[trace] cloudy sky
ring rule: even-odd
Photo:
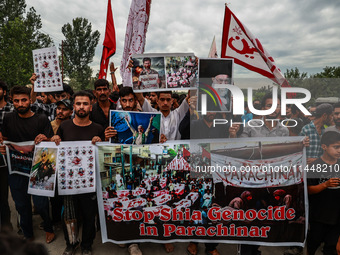
[[[229,7],[243,24],[257,37],[268,52],[272,55],[280,69],[284,72],[288,69],[297,67],[302,71],[312,74],[319,72],[326,66],[339,66],[340,54],[340,37],[339,33],[340,19],[340,1],[336,0],[321,1],[311,0],[283,0],[279,1],[267,0],[227,0]],[[220,56],[225,0],[192,0],[188,1],[178,0],[152,0],[151,14],[147,36],[145,53],[161,53],[194,52],[196,56],[203,58],[207,57],[213,37],[216,36],[217,48]],[[56,1],[36,0],[26,0],[28,8],[33,6],[41,16],[43,26],[42,31],[49,34],[58,48],[64,38],[60,28],[65,24],[71,23],[73,18],[80,17],[87,18],[92,24],[94,30],[98,30],[101,34],[95,57],[91,66],[96,74],[98,71],[105,31],[107,4],[107,0],[60,0]],[[111,0],[114,20],[116,30],[117,50],[115,56],[111,58],[116,66],[120,65],[124,44],[126,26],[131,0]],[[235,66],[234,76],[242,78],[259,77],[258,75],[239,66]],[[119,83],[121,77],[117,77]]]

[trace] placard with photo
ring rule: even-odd
[[[114,127],[117,132],[117,136],[112,138],[111,139],[111,143],[132,144],[140,145],[143,144],[159,143],[160,137],[161,113],[155,112],[157,113],[134,112],[130,111],[122,111],[110,110],[110,126]]]
[[[54,197],[55,192],[56,180],[56,171],[58,162],[57,158],[58,154],[58,147],[54,143],[48,142],[43,142],[35,146],[35,149],[33,158],[32,167],[29,179],[28,193],[34,195]]]

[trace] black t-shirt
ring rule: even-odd
[[[319,193],[309,195],[309,209],[310,221],[315,222],[319,222],[321,223],[334,225],[340,223],[340,186],[335,188],[328,188],[324,190]],[[308,186],[314,186],[324,182],[330,178],[308,178],[307,181]],[[325,162],[320,158],[319,158],[309,165],[309,169],[311,169],[313,165],[315,169],[319,163],[322,167],[324,164],[328,165],[329,170],[331,166],[334,170],[334,165],[330,165]],[[340,159],[339,161],[335,164],[340,164]]]
[[[59,135],[62,141],[72,141],[89,140],[93,140],[91,139],[95,136],[99,136],[103,141],[104,135],[104,128],[100,125],[96,123],[92,122],[90,125],[86,126],[78,126],[73,123],[72,119],[62,122],[57,132],[57,135]]]
[[[190,138],[193,139],[198,139],[219,138],[228,138],[229,136],[229,125],[216,125],[215,127],[211,126],[210,128],[206,125],[203,119],[199,119],[191,122],[190,131]]]
[[[109,115],[107,119],[102,109],[97,102],[93,106],[90,116],[90,119],[94,122],[99,124],[105,128],[107,128],[109,125]],[[116,104],[115,104],[110,101],[110,106],[109,111],[111,110],[115,110],[116,108]],[[109,114],[110,116],[110,111]]]
[[[36,137],[36,136],[40,134],[44,134],[47,138],[51,138],[53,135],[53,130],[51,126],[50,122],[46,116],[42,114],[35,114],[28,118],[21,118],[17,112],[12,112],[5,115],[4,120],[2,127],[2,132],[3,136],[7,138],[8,141],[16,142],[33,141]]]

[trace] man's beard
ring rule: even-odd
[[[135,111],[137,106],[137,104],[136,104],[132,107],[126,107],[122,109],[125,111]]]
[[[226,88],[221,87],[221,85],[223,86],[223,84],[215,84],[214,82],[212,85],[212,88],[214,88],[220,97],[227,97],[228,93],[229,90]]]
[[[0,95],[0,101],[2,101],[4,97],[4,94]]]
[[[20,107],[16,108],[16,111],[21,114],[23,114],[27,113],[30,109],[30,107]]]
[[[67,117],[63,115],[57,115],[57,117],[56,118],[60,120],[65,120],[69,118],[70,117]]]
[[[88,116],[89,114],[89,112],[83,111],[81,114],[80,111],[76,111],[75,114],[80,118],[84,118]]]
[[[334,119],[335,126],[340,127],[340,119],[336,121]]]

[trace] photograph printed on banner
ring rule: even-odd
[[[143,144],[159,143],[160,137],[161,114],[159,113],[132,112],[126,111],[120,111],[110,110],[110,126],[114,127],[117,132],[116,137],[111,138],[111,143],[132,144],[140,145]]]
[[[31,174],[30,172],[29,182],[28,193],[31,194],[43,196],[48,196],[53,197],[55,192],[56,176],[57,163],[58,149],[56,146],[53,146],[49,143],[41,143],[35,147],[34,155],[32,165]]]
[[[98,196],[103,241],[124,243],[139,242],[160,242],[171,241],[175,242],[204,241],[223,243],[237,243],[246,242],[250,244],[291,245],[304,243],[307,226],[305,218],[308,213],[306,205],[307,188],[304,179],[303,171],[306,161],[302,137],[259,138],[257,140],[253,138],[246,139],[202,140],[196,145],[188,144],[183,141],[154,145],[132,146],[98,145],[98,167],[99,171],[102,196]],[[192,171],[205,173],[193,178]],[[219,166],[223,169],[219,172],[211,171]]]
[[[196,85],[197,72],[198,70],[195,56],[191,55],[181,55],[177,56],[165,56],[166,70],[167,88],[170,89],[188,88]]]
[[[164,57],[149,56],[146,54],[144,55],[133,55],[131,59],[133,62],[132,72],[132,77],[133,87],[134,91],[138,91],[155,90],[159,89],[166,88],[165,67]]]
[[[231,95],[230,91],[226,87],[226,85],[233,85],[233,66],[234,62],[233,59],[199,59],[199,67],[198,102],[198,110],[201,111],[202,104],[201,101],[202,95],[206,95],[207,99],[206,106],[208,111],[219,112],[217,111],[227,112],[231,112]]]
[[[163,228],[160,220],[157,216],[149,222],[152,226],[156,227],[159,234],[151,237],[142,236],[139,228],[143,221],[114,221],[115,209],[122,210],[123,213],[137,211],[144,213],[149,212],[159,216],[160,210],[164,209],[177,208],[180,210],[187,208],[196,208],[200,204],[200,200],[198,192],[198,183],[194,180],[189,179],[190,166],[188,161],[190,156],[188,144],[172,143],[173,144],[136,146],[98,145],[98,164],[100,171],[102,197],[97,196],[103,206],[100,209],[102,229],[104,232],[103,240],[129,242],[129,240],[170,240],[162,236]],[[203,184],[201,179],[202,185],[206,187],[211,187],[211,183]]]
[[[50,48],[45,48],[33,50],[33,57],[34,71],[37,76],[37,78],[34,84],[34,91],[37,92],[61,91],[63,90],[62,80],[58,57],[57,52],[57,47],[48,47]]]
[[[306,159],[303,153],[302,137],[293,138],[282,137],[278,138],[268,138],[230,139],[228,143],[213,141],[205,143],[199,142],[192,146],[192,171],[191,177],[200,178],[200,176],[212,176],[215,193],[213,203],[228,211],[243,210],[253,210],[266,212],[280,210],[280,219],[275,220],[267,219],[260,221],[253,221],[251,225],[260,227],[267,225],[271,227],[265,242],[298,242],[303,243],[306,237],[305,233],[307,225],[305,218],[308,212],[305,205],[306,197],[304,168],[306,164]],[[294,217],[287,219],[284,215],[289,209]],[[254,242],[262,239],[253,237]]]
[[[33,156],[35,145],[33,141],[31,142],[24,142],[14,143],[9,141],[5,141],[4,144],[6,144],[7,162],[8,164],[9,174],[18,174],[26,176],[29,176],[31,171]]]
[[[95,146],[92,145],[90,141],[84,141],[80,142],[61,142],[59,146],[58,153],[58,159],[59,163],[58,168],[58,191],[59,195],[68,195],[95,192]]]

